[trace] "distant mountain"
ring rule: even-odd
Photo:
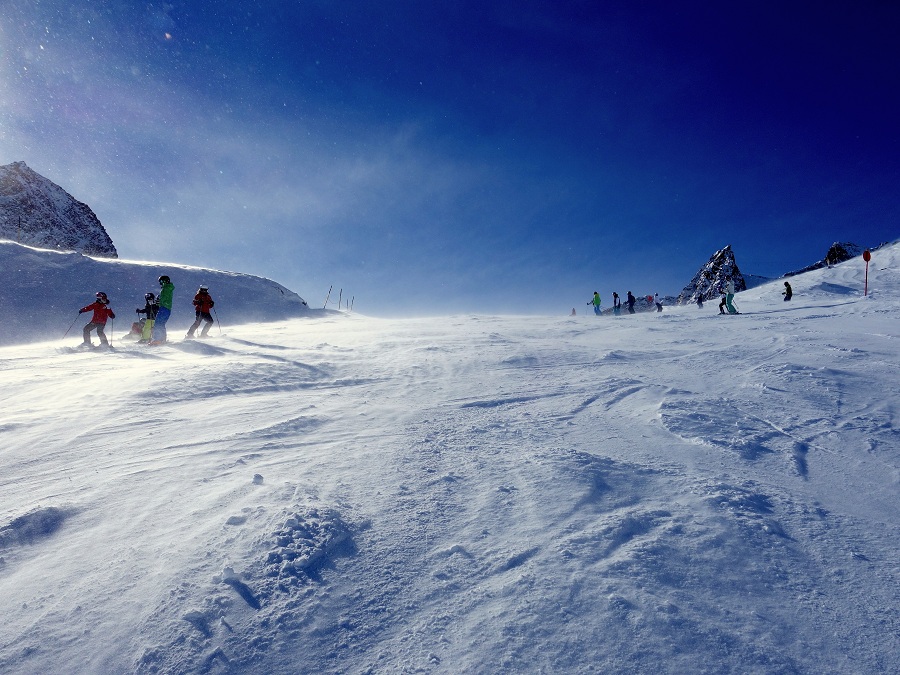
[[[118,258],[114,244],[97,217],[87,205],[78,201],[59,186],[30,169],[23,161],[0,167],[0,237],[23,244],[48,249],[79,252],[87,255],[110,258]]]
[[[858,256],[862,253],[862,248],[853,243],[845,242],[835,242],[829,249],[823,259],[804,268],[784,274],[783,277],[789,277],[843,262]]]
[[[698,297],[708,300],[718,297],[724,290],[729,277],[734,281],[735,291],[739,292],[747,289],[747,284],[737,265],[735,257],[730,245],[714,253],[710,259],[697,273],[675,300],[676,304],[686,304],[695,303]]]

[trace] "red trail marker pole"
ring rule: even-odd
[[[868,272],[869,262],[871,259],[871,253],[867,248],[863,253],[863,258],[866,263],[865,280],[864,292],[864,296],[867,296],[867,290]]]

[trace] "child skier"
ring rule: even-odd
[[[153,293],[149,292],[145,294],[145,308],[136,308],[135,312],[141,314],[146,314],[146,318],[143,322],[143,326],[139,342],[146,343],[150,341],[154,324],[156,319],[159,306]]]
[[[115,319],[115,314],[109,307],[109,300],[105,292],[97,292],[95,302],[80,309],[79,314],[85,313],[89,311],[93,311],[93,315],[90,322],[86,324],[83,330],[83,346],[89,347],[93,347],[90,334],[95,328],[102,346],[108,347],[109,343],[105,334],[104,329],[108,318]]]
[[[602,301],[597,291],[595,291],[592,300],[585,304],[593,305],[594,314],[600,316],[602,309],[601,307]]]
[[[190,328],[187,334],[186,338],[193,338],[196,330],[202,321],[206,322],[201,332],[200,337],[207,337],[208,332],[213,323],[213,320],[210,311],[215,304],[208,291],[208,286],[201,285],[193,300],[196,316],[195,321]]]
[[[174,287],[170,279],[167,275],[163,275],[158,278],[161,289],[158,299],[158,308],[152,332],[152,338],[150,344],[155,345],[164,344],[167,339],[166,323],[171,315]]]

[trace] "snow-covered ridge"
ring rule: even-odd
[[[129,331],[132,322],[141,317],[134,310],[144,306],[145,292],[159,293],[158,276],[169,275],[175,285],[174,302],[169,327],[176,333],[187,328],[194,320],[193,296],[201,284],[207,284],[215,301],[216,319],[224,326],[252,322],[267,322],[308,315],[310,310],[303,298],[274,281],[251,275],[173,264],[93,258],[74,252],[61,252],[39,249],[0,240],[0,280],[4,293],[0,301],[0,345],[57,339],[61,339],[69,326],[78,323],[68,335],[75,341],[80,340],[79,326],[87,321],[76,322],[78,309],[92,302],[96,293],[102,291],[108,294],[117,318],[112,328],[117,336]]]
[[[67,251],[76,251],[89,255],[116,258],[117,252],[112,240],[90,207],[74,198],[61,187],[30,169],[23,161],[0,167],[0,237],[37,247]]]

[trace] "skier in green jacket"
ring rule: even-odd
[[[594,313],[599,316],[602,310],[601,305],[602,301],[598,292],[595,291],[592,300],[585,304],[593,305]]]
[[[173,299],[174,286],[168,276],[164,275],[158,278],[161,289],[158,298],[159,307],[153,327],[151,345],[156,345],[165,343],[167,339],[166,324],[171,314]]]

